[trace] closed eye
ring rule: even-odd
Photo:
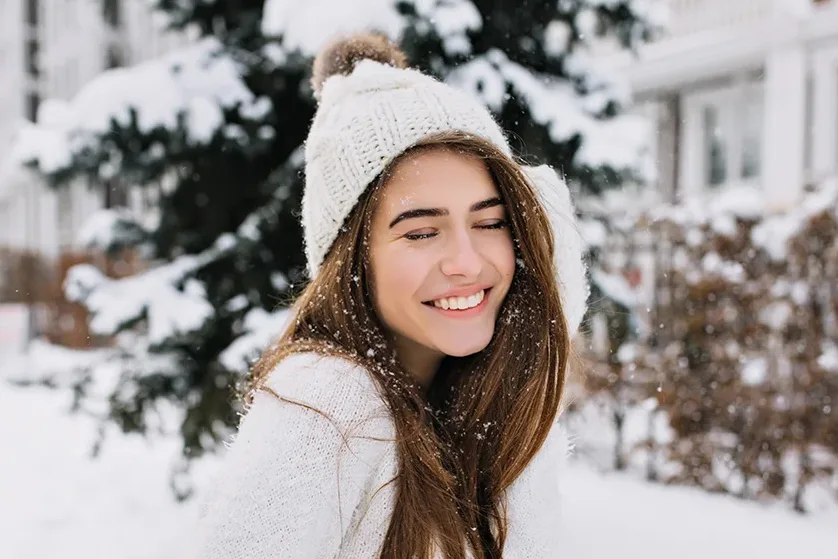
[[[486,230],[493,230],[507,228],[510,223],[504,219],[497,219],[495,220],[487,220],[476,225],[475,226],[476,228]],[[439,233],[436,231],[432,231],[428,230],[423,232],[411,232],[404,235],[404,238],[411,241],[417,241],[434,237]]]
[[[429,232],[413,233],[408,233],[404,235],[404,238],[412,241],[426,239],[433,237],[437,235],[437,231],[427,231]]]
[[[482,222],[476,226],[481,229],[499,229],[507,227],[510,223],[506,220],[502,219],[494,220],[488,222]]]

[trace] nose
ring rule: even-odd
[[[440,263],[440,267],[443,274],[447,276],[460,276],[471,279],[476,279],[480,274],[482,267],[482,259],[474,244],[473,240],[468,231],[462,231],[455,234],[445,248],[445,253]]]

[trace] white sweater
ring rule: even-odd
[[[312,406],[328,415],[336,424],[317,413],[261,393],[257,395],[222,463],[222,468],[211,491],[204,498],[192,556],[198,559],[373,559],[377,556],[387,530],[394,502],[394,484],[388,484],[397,474],[395,427],[368,371],[340,358],[301,354],[284,359],[270,375],[267,384],[281,396]],[[559,505],[559,470],[567,451],[567,442],[560,429],[556,426],[540,451],[507,493],[508,535],[504,551],[505,559],[560,558]]]

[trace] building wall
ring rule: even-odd
[[[130,65],[156,57],[186,44],[188,40],[184,35],[162,31],[160,17],[151,13],[145,2],[122,0],[116,2],[116,22],[120,29],[115,33],[104,22],[102,0],[35,0],[39,7],[37,34],[40,46],[40,78],[34,82],[27,77],[23,63],[26,32],[24,9],[31,0],[0,0],[0,82],[5,85],[0,89],[0,149],[8,154],[21,121],[27,118],[26,88],[38,90],[40,98],[69,100],[88,82],[108,67],[107,48],[113,45],[119,50],[121,64]],[[77,234],[89,215],[105,205],[102,190],[90,189],[80,182],[57,192],[42,183],[30,172],[6,168],[0,170],[0,246],[36,251],[51,259],[74,247]]]
[[[38,0],[41,2],[42,20],[40,31],[40,38],[42,46],[42,66],[43,76],[40,86],[44,98],[68,99],[84,84],[104,69],[104,58],[102,50],[105,39],[105,29],[102,22],[100,2],[87,0]]]
[[[810,64],[812,77],[809,94],[810,104],[810,113],[809,122],[812,132],[808,146],[807,163],[811,180],[818,180],[838,174],[838,39],[822,43],[811,53]]]
[[[657,127],[658,189],[682,197],[739,185],[753,185],[764,190],[770,205],[779,208],[795,204],[805,185],[838,174],[838,0],[736,0],[667,0],[671,8],[668,35],[642,49],[637,58],[606,45],[597,53],[603,66],[623,75],[642,103],[658,102]]]
[[[23,64],[24,27],[23,4],[22,0],[0,0],[0,84],[4,84],[0,88],[0,146],[6,146],[11,140],[13,127],[12,123],[24,113],[23,98],[24,71]]]

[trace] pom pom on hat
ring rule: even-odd
[[[316,56],[313,65],[311,83],[315,96],[319,99],[323,84],[330,77],[334,75],[347,75],[351,74],[356,64],[362,60],[372,60],[398,68],[404,68],[408,67],[406,55],[398,46],[383,35],[372,33],[360,33],[334,40],[323,48]]]

